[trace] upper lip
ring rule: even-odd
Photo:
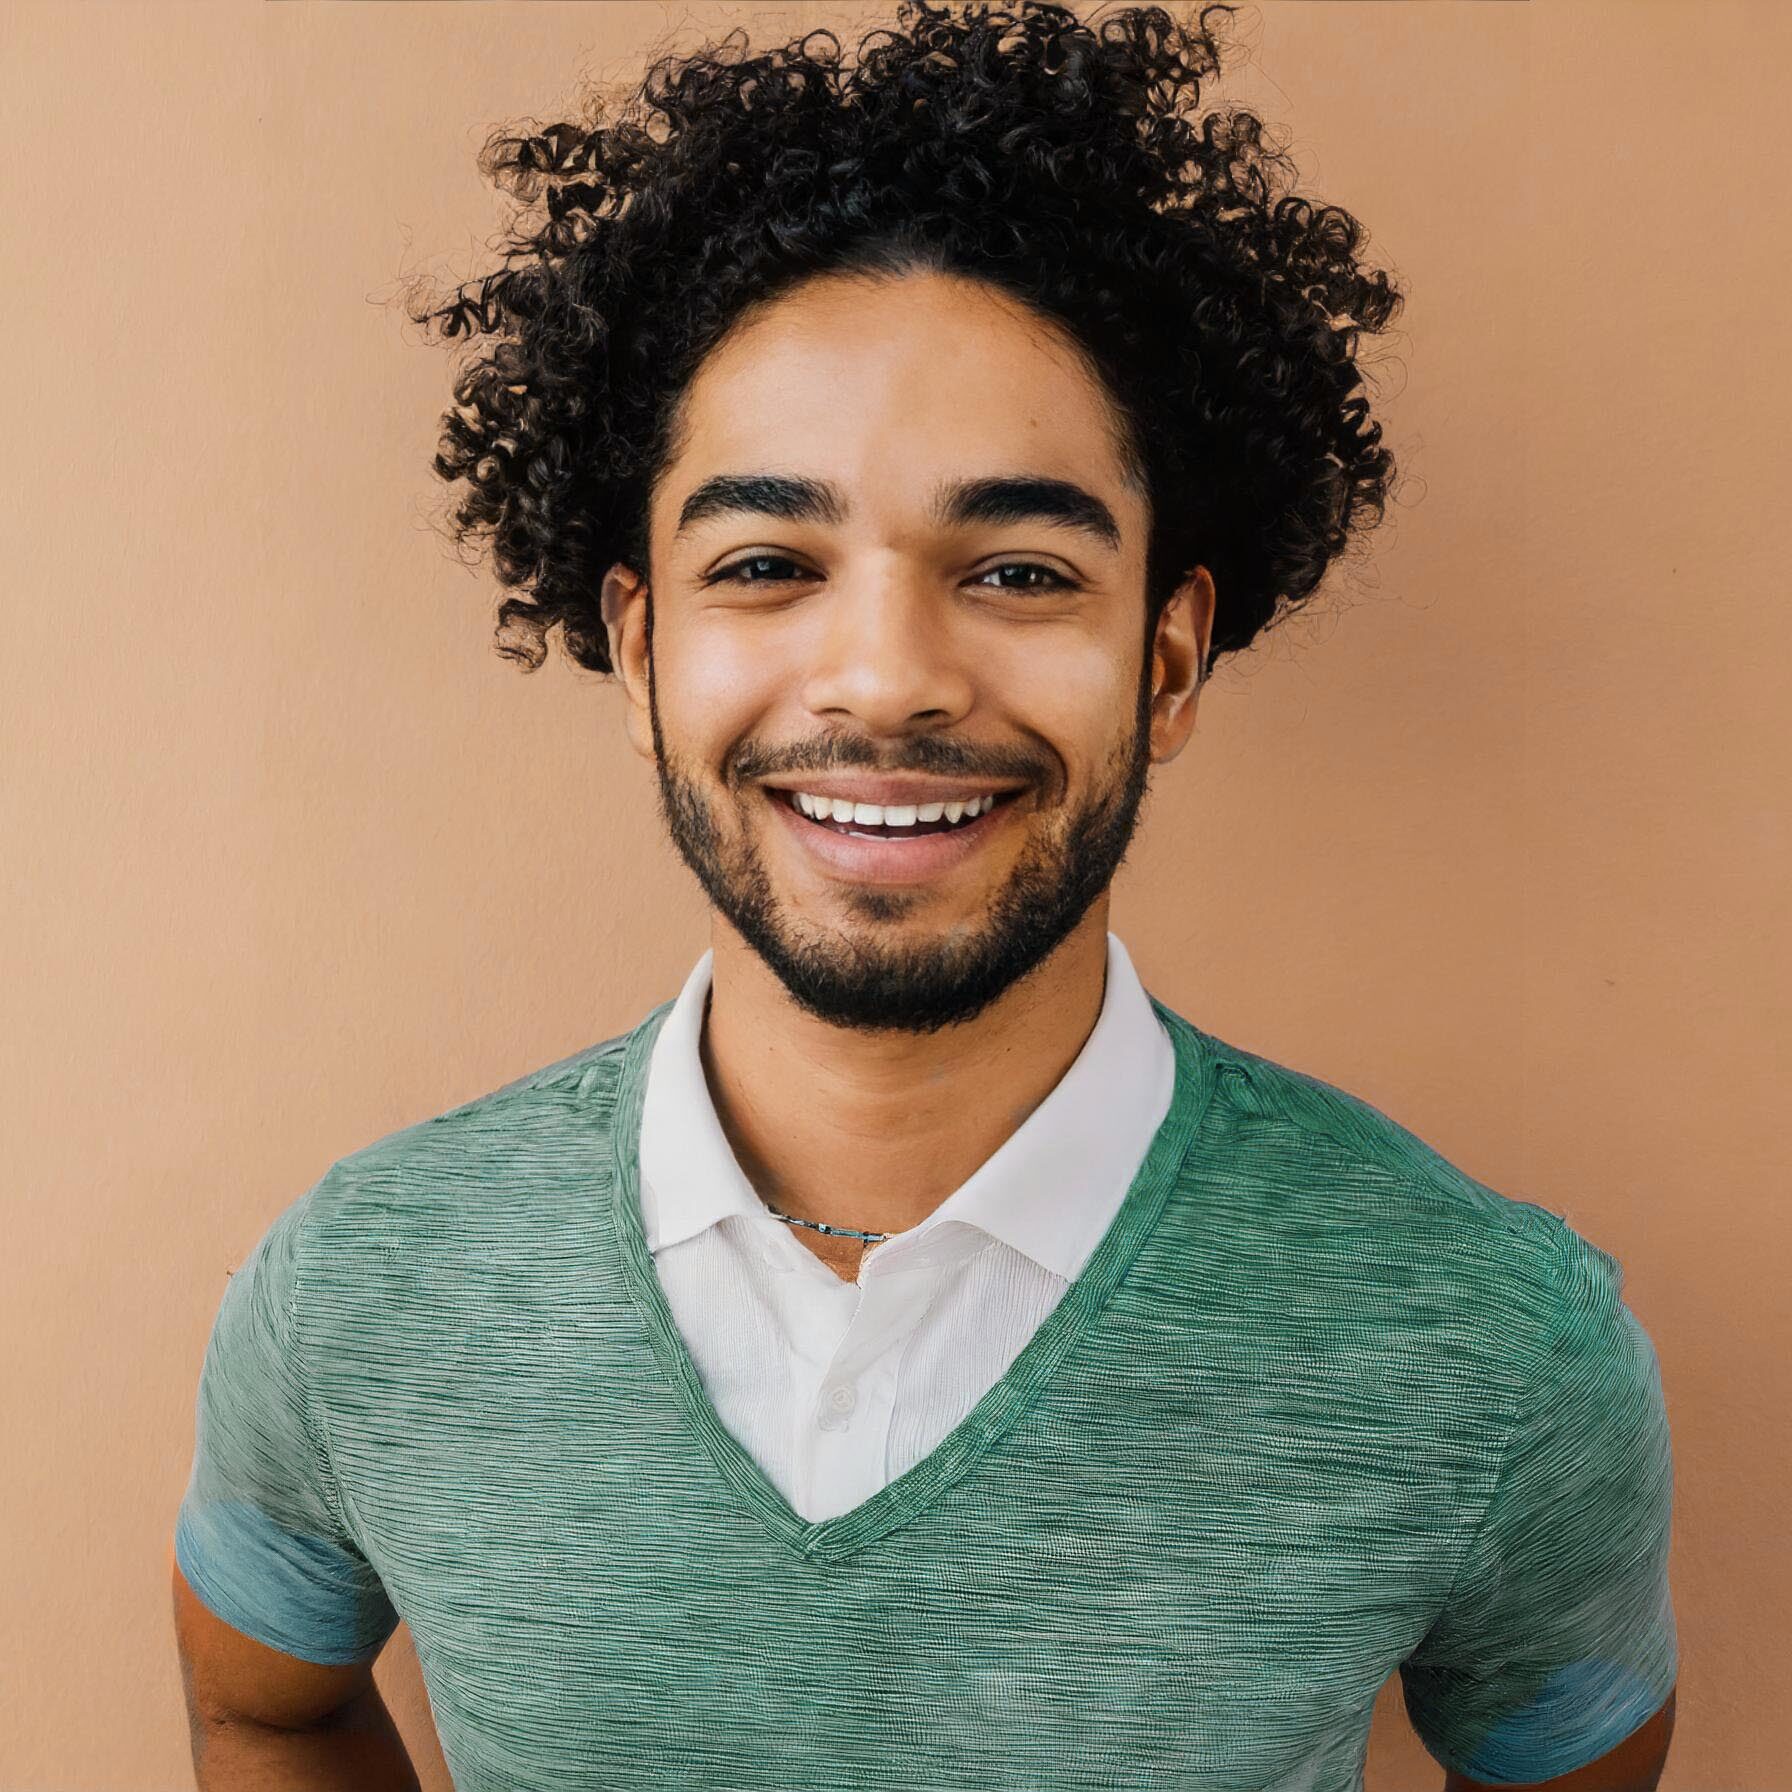
[[[903,806],[1006,793],[1025,788],[1024,782],[1003,782],[986,780],[851,773],[816,773],[764,780],[765,788],[884,806]]]

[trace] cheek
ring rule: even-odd
[[[715,628],[677,631],[664,640],[656,630],[655,649],[656,700],[664,733],[679,752],[710,770],[744,735],[760,733],[769,703],[779,687],[779,670],[772,656],[746,638],[748,631]]]
[[[984,655],[979,679],[991,710],[1041,737],[1063,759],[1073,781],[1102,775],[1115,742],[1130,733],[1137,686],[1136,646],[1120,644],[1086,631],[1042,627],[1012,636]]]

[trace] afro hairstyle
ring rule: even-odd
[[[1403,301],[1386,274],[1358,263],[1364,230],[1349,213],[1293,195],[1294,169],[1247,110],[1195,108],[1221,57],[1210,4],[1189,24],[1159,6],[1133,6],[1096,20],[1043,0],[1008,7],[898,0],[894,25],[868,31],[850,62],[826,29],[753,53],[741,28],[691,53],[661,55],[622,97],[588,94],[584,120],[493,132],[478,158],[483,174],[516,201],[499,268],[435,300],[410,301],[411,320],[478,347],[458,367],[433,469],[455,487],[449,526],[458,546],[488,540],[497,580],[513,593],[497,609],[498,652],[538,670],[555,625],[578,666],[611,672],[599,590],[618,561],[647,577],[648,502],[675,446],[678,400],[705,358],[744,314],[821,273],[883,278],[927,270],[983,280],[1065,328],[1107,390],[1129,479],[1148,501],[1145,642],[1170,594],[1200,564],[1213,575],[1218,600],[1204,676],[1311,594],[1353,533],[1382,520],[1393,463],[1360,385],[1359,337],[1386,329]]]

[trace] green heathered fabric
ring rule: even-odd
[[[1080,1276],[1001,1379],[932,1454],[845,1516],[806,1523],[717,1419],[674,1325],[641,1233],[634,1156],[648,1053],[669,1001],[628,1032],[344,1158],[277,1218],[226,1288],[201,1373],[194,1472],[176,1522],[177,1558],[201,1598],[239,1630],[309,1660],[366,1660],[406,1621],[458,1792],[760,1792],[1173,1788],[1194,1792],[1357,1792],[1374,1698],[1395,1670],[1420,1736],[1442,1762],[1491,1783],[1547,1779],[1606,1753],[1664,1703],[1678,1666],[1667,1574],[1672,1459],[1655,1351],[1621,1298],[1620,1265],[1545,1208],[1491,1192],[1359,1098],[1211,1037],[1155,1001],[1178,1053],[1177,1096],[1122,1208]]]

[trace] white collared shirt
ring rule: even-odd
[[[699,1051],[714,958],[707,950],[692,969],[655,1042],[644,1096],[639,1151],[643,1227],[667,1301],[718,1417],[800,1515],[814,1523],[848,1512],[935,1449],[1003,1374],[1068,1288],[1108,1228],[1170,1107],[1175,1079],[1174,1048],[1116,934],[1108,932],[1105,992],[1096,1025],[1071,1067],[1016,1131],[922,1223],[866,1250],[856,1283],[842,1280],[769,1213],[732,1153],[711,1098]]]

